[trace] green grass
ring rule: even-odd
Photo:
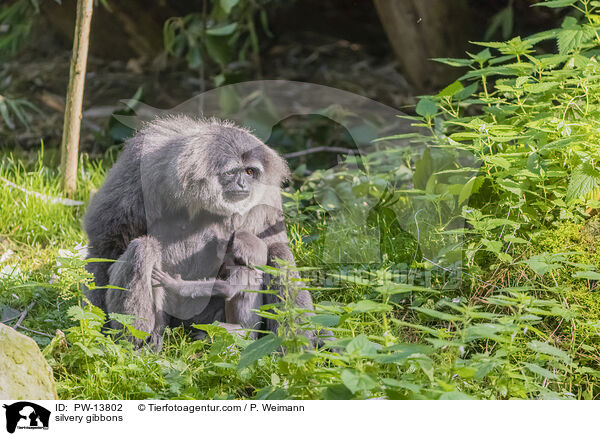
[[[316,315],[299,327],[297,309],[288,303],[273,315],[283,328],[254,342],[232,336],[216,325],[203,326],[209,338],[193,342],[180,328],[166,331],[164,349],[159,353],[136,349],[101,333],[103,315],[91,306],[80,307],[81,285],[91,280],[75,250],[85,239],[80,223],[84,208],[60,205],[0,181],[0,242],[2,251],[15,253],[0,264],[0,304],[3,313],[18,313],[34,303],[22,324],[42,348],[55,373],[60,398],[111,399],[173,398],[342,399],[358,398],[425,399],[598,398],[600,394],[600,316],[598,222],[589,213],[600,209],[600,172],[597,117],[600,112],[600,78],[597,60],[600,2],[575,1],[580,21],[568,15],[564,26],[530,38],[493,43],[465,59],[441,59],[468,69],[458,82],[418,103],[413,121],[430,132],[429,136],[409,135],[405,140],[428,146],[422,156],[407,156],[407,149],[383,147],[362,160],[369,174],[340,165],[329,172],[317,169],[284,192],[288,232],[299,269],[316,300]],[[11,183],[49,198],[60,195],[58,173],[42,165],[43,155],[32,159],[4,156],[0,162],[0,175]],[[101,184],[109,163],[83,160],[80,167],[78,199],[84,202]],[[298,328],[331,328],[337,339],[326,348],[308,349]],[[469,180],[458,178],[453,156],[460,151],[477,157],[481,163]],[[460,263],[463,279],[453,286],[434,264],[450,268]],[[361,258],[357,245],[376,241],[379,250]],[[537,49],[538,42],[553,39],[557,42],[557,54]],[[389,273],[407,271],[432,274],[412,281]],[[402,186],[407,171],[412,173],[412,186]],[[372,211],[360,214],[367,204]],[[342,262],[327,263],[333,256]]]
[[[565,265],[553,271],[561,289],[548,286],[524,264],[507,266],[491,296],[485,286],[468,286],[443,294],[433,289],[414,287],[413,292],[389,288],[373,274],[360,284],[342,281],[332,288],[313,282],[315,299],[319,302],[318,322],[332,327],[337,337],[337,352],[296,348],[294,337],[285,337],[286,353],[256,354],[247,341],[213,328],[210,339],[194,342],[180,329],[168,330],[161,354],[136,349],[101,334],[99,314],[78,306],[79,283],[86,280],[83,261],[75,259],[59,271],[56,259],[68,256],[67,252],[86,239],[80,226],[84,208],[53,204],[2,183],[0,193],[3,203],[0,224],[3,251],[10,249],[15,253],[1,265],[0,304],[20,311],[35,301],[22,326],[52,335],[60,328],[67,336],[58,335],[49,347],[49,338],[24,330],[40,344],[55,372],[60,398],[118,399],[161,398],[365,398],[383,396],[391,398],[550,398],[559,397],[592,398],[599,394],[597,363],[600,297],[588,290],[586,280],[572,279],[573,266]],[[2,159],[1,176],[26,189],[51,197],[60,195],[58,174],[38,163],[24,165],[10,157]],[[571,243],[576,253],[568,255],[570,262],[596,264],[597,255],[581,246],[581,225],[570,225],[539,236],[524,250],[530,252],[560,252]],[[288,224],[299,266],[319,267],[320,238],[307,238],[319,225],[301,218]],[[84,162],[80,173],[79,198],[86,202],[90,192],[100,185],[105,172],[101,164]],[[240,354],[252,362],[244,368],[238,368]],[[48,283],[55,274],[54,285]]]

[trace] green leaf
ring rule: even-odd
[[[527,346],[534,351],[540,353],[559,358],[566,364],[570,364],[572,360],[570,356],[564,351],[548,343],[537,341],[535,340],[528,343]]]
[[[341,375],[342,381],[347,388],[353,393],[360,391],[370,390],[377,386],[376,382],[368,375],[352,369],[343,369]]]
[[[524,195],[520,184],[512,180],[508,179],[499,179],[497,182],[501,187],[510,192],[518,196]]]
[[[473,194],[477,192],[483,183],[484,179],[483,177],[474,176],[462,186],[459,196],[458,202],[461,204],[467,200]]]
[[[433,364],[432,360],[428,357],[423,355],[418,356],[420,357],[414,358],[414,362],[418,365],[423,372],[429,379],[432,383],[434,380],[434,373]]]
[[[422,387],[416,384],[408,382],[409,381],[390,379],[392,378],[385,378],[381,381],[386,385],[392,388],[400,388],[409,390],[413,392],[417,393],[421,391]]]
[[[81,342],[78,341],[73,344],[77,346],[89,357],[94,357],[94,355],[102,355],[102,351],[96,348],[90,348],[85,345]]]
[[[432,60],[451,66],[456,67],[465,67],[471,65],[472,61],[468,59],[456,58],[433,58]]]
[[[347,307],[351,308],[353,313],[363,313],[382,312],[386,312],[392,310],[391,306],[386,304],[380,303],[375,302],[370,300],[362,300],[355,303],[350,303]]]
[[[347,400],[353,398],[353,393],[347,388],[342,384],[333,384],[328,386],[323,392],[323,398],[327,400]]]
[[[527,169],[533,173],[538,175],[542,175],[545,171],[547,166],[542,158],[538,152],[533,152],[528,156],[527,163]]]
[[[574,49],[579,49],[584,44],[590,40],[595,36],[593,29],[578,25],[577,20],[573,17],[568,16],[563,22],[562,27],[557,36],[557,41],[560,54],[564,54]]]
[[[231,23],[229,24],[223,25],[210,28],[206,30],[207,35],[220,36],[225,36],[230,35],[234,32],[237,27],[237,23]]]
[[[597,189],[600,184],[600,173],[598,170],[588,163],[584,163],[575,168],[575,169],[571,175],[566,195],[566,201],[570,201],[584,197]]]
[[[542,276],[547,273],[551,271],[562,267],[562,263],[557,263],[553,256],[545,253],[539,255],[533,256],[529,259],[522,262],[528,265],[533,271]]]
[[[534,363],[523,363],[524,366],[532,372],[545,378],[549,378],[551,380],[558,380],[559,377],[555,374],[542,367],[537,365]]]
[[[340,318],[338,315],[328,314],[321,314],[310,317],[310,321],[314,324],[325,327],[334,327],[338,325]]]
[[[511,328],[500,324],[484,323],[479,324],[471,325],[464,330],[464,337],[466,342],[470,342],[474,340],[483,339],[489,339],[497,341],[502,341],[502,333],[506,332],[511,330]]]
[[[580,278],[592,280],[600,280],[600,273],[599,273],[595,271],[579,271],[572,275],[572,277],[576,278]]]
[[[487,61],[493,57],[489,48],[486,48],[474,55],[473,54],[467,53],[474,61],[482,65],[483,64]]]
[[[510,242],[514,244],[521,244],[528,243],[528,241],[522,238],[510,235],[505,235],[503,239],[507,242]]]
[[[501,156],[485,156],[484,158],[485,162],[490,164],[492,165],[496,165],[506,170],[510,168],[510,160],[506,159]],[[515,182],[511,180],[507,179],[502,181],[504,181],[504,182],[508,181],[513,183],[514,184],[516,183]]]
[[[445,96],[453,96],[459,92],[464,89],[464,88],[460,81],[456,81],[446,87],[441,91],[439,92],[438,96],[442,97]]]
[[[21,312],[18,310],[9,306],[2,304],[0,304],[0,322],[2,323],[7,322],[7,320],[15,318],[18,318]]]
[[[430,354],[433,350],[431,347],[426,345],[413,343],[398,343],[385,347],[384,351],[390,351],[405,352],[411,354]]]
[[[386,348],[385,351],[396,351],[390,354],[383,354],[376,356],[375,360],[380,363],[401,363],[417,355],[422,356],[428,353],[431,353],[433,349],[429,346],[418,344],[396,344]]]
[[[269,30],[268,21],[268,17],[266,9],[261,9],[260,12],[260,18],[263,30],[265,33],[269,38],[273,38],[274,36],[270,29]]]
[[[438,110],[437,104],[432,98],[428,97],[422,97],[419,101],[416,107],[416,113],[424,117],[432,117],[436,115]]]
[[[72,306],[68,308],[67,312],[70,318],[76,321],[90,320],[99,321],[103,321],[104,317],[93,310],[90,306],[86,306],[84,309],[79,306]]]
[[[278,349],[282,343],[282,338],[278,337],[273,334],[269,334],[251,343],[241,354],[237,369],[238,371],[251,365],[262,357],[267,355]]]
[[[278,387],[270,386],[266,386],[258,391],[254,399],[259,400],[283,400],[291,398],[290,394],[284,389]]]
[[[229,15],[233,7],[237,5],[239,2],[239,0],[220,0],[220,5],[224,12]]]
[[[130,315],[115,313],[109,313],[109,319],[114,320],[120,323],[125,326],[129,334],[138,339],[144,339],[150,335],[149,333],[139,330],[133,327],[133,323],[134,317]]]
[[[458,100],[462,100],[469,97],[474,94],[477,90],[479,86],[479,82],[475,82],[459,91],[460,92],[456,93],[454,97]]]
[[[130,334],[134,337],[142,340],[150,336],[150,333],[145,332],[141,330],[139,330],[133,327],[134,326],[127,325],[126,327],[129,334]]]
[[[202,65],[202,56],[200,46],[196,44],[190,45],[190,47],[186,56],[186,59],[188,63],[189,68],[196,69]]]
[[[232,50],[227,42],[227,38],[211,35],[207,35],[204,42],[206,46],[207,51],[210,57],[215,61],[221,65],[227,64],[232,57]]]
[[[429,178],[433,172],[433,161],[431,156],[431,152],[430,148],[426,148],[423,153],[422,157],[416,162],[415,166],[415,170],[413,176],[413,183],[415,188],[420,189],[425,189],[427,182]]]
[[[559,8],[568,6],[572,5],[578,1],[579,0],[546,0],[548,1],[539,2],[532,5],[532,6],[536,7],[540,6],[552,8]]]
[[[442,394],[439,398],[439,400],[472,400],[476,399],[466,394],[459,391],[453,391],[451,392],[446,392]]]
[[[212,324],[193,324],[192,327],[199,330],[205,331],[210,337],[215,336],[227,334],[229,333],[226,328],[216,323]]]
[[[485,33],[484,38],[486,40],[490,40],[494,35],[501,27],[502,31],[502,38],[507,40],[512,32],[514,15],[512,4],[510,4],[505,8],[504,8],[494,15],[491,20]]]
[[[477,372],[477,368],[469,367],[458,367],[456,371],[457,375],[464,379],[469,379],[474,377],[474,376]]]
[[[533,93],[542,93],[547,91],[558,86],[561,82],[551,81],[546,81],[548,82],[543,82],[531,84],[527,84],[527,83],[523,85],[523,89],[528,92]]]
[[[376,354],[378,348],[382,347],[368,340],[368,338],[363,333],[353,339],[346,347],[346,353],[357,355],[363,357],[371,356]]]

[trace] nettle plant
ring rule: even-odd
[[[505,42],[477,42],[483,49],[465,59],[441,58],[436,61],[469,69],[461,78],[434,96],[421,98],[415,110],[441,146],[467,150],[482,161],[482,171],[468,182],[472,190],[470,205],[497,216],[506,216],[507,220],[497,226],[513,226],[504,236],[508,243],[517,229],[548,228],[566,220],[580,220],[588,216],[586,208],[598,208],[600,203],[600,163],[598,159],[599,140],[600,68],[597,57],[600,52],[600,2],[587,0],[548,0],[533,5],[554,8],[570,6],[572,11],[564,19],[561,27],[524,38],[517,37]],[[498,253],[497,247],[487,245],[487,249]],[[510,257],[502,256],[501,260],[510,261]],[[465,209],[467,219],[470,212]]]
[[[433,202],[432,225],[439,224],[441,233],[463,231],[449,226],[445,214],[462,214],[468,223],[464,248],[467,261],[461,289],[433,289],[391,278],[385,262],[368,274],[342,274],[338,290],[304,279],[324,295],[303,327],[314,330],[324,327],[336,333],[336,340],[319,349],[307,349],[302,337],[294,334],[300,314],[292,307],[263,307],[263,315],[276,319],[283,328],[254,342],[234,337],[216,325],[197,326],[208,332],[209,340],[190,343],[171,331],[161,355],[135,353],[125,344],[120,348],[100,334],[101,316],[88,306],[71,308],[70,314],[79,325],[68,331],[67,340],[76,346],[54,353],[63,391],[73,397],[188,398],[319,398],[336,399],[385,397],[393,399],[532,398],[595,398],[600,391],[597,340],[600,324],[592,302],[571,297],[583,280],[600,280],[600,274],[578,253],[536,253],[535,237],[547,239],[561,226],[588,218],[588,209],[600,208],[600,163],[598,159],[600,69],[596,57],[600,52],[600,0],[553,0],[535,4],[548,7],[573,7],[560,28],[505,42],[477,43],[483,49],[465,59],[438,59],[444,63],[469,69],[460,79],[435,95],[420,99],[414,120],[429,130],[430,136],[404,135],[405,139],[449,151],[461,150],[481,161],[465,184],[451,181],[452,169],[437,168],[430,153],[415,161],[397,157],[413,169],[413,189],[400,192],[389,173],[382,186],[353,177],[352,182],[335,184],[337,190],[374,196],[382,209],[404,204],[403,195],[417,195],[419,200]],[[318,267],[318,256],[309,236],[312,216],[322,213],[319,204],[309,201],[315,190],[309,179],[303,190],[291,194],[290,232],[300,264]],[[378,225],[390,255],[402,244],[396,224]],[[132,394],[125,375],[147,375],[143,389]],[[92,365],[99,354],[110,360],[108,366]],[[417,265],[421,259],[416,247],[411,257]],[[394,160],[393,150],[387,149],[384,161]],[[377,223],[385,222],[390,214],[381,212]],[[78,276],[73,275],[60,282],[67,286]],[[501,269],[509,280],[498,279],[495,273]],[[298,269],[300,276],[308,276],[308,267]]]
[[[533,5],[552,8],[570,7],[560,27],[524,38],[517,37],[505,42],[479,42],[480,50],[465,59],[442,58],[437,61],[468,70],[464,75],[435,95],[421,98],[416,108],[415,125],[429,129],[429,136],[409,138],[411,142],[429,144],[434,148],[466,151],[479,159],[481,166],[456,195],[468,224],[464,247],[466,259],[465,282],[472,281],[466,291],[469,302],[484,302],[485,306],[462,305],[432,296],[430,302],[411,309],[419,313],[418,323],[394,322],[422,332],[421,339],[434,345],[432,385],[488,398],[572,396],[590,398],[597,394],[597,372],[585,366],[584,359],[574,360],[577,353],[575,334],[570,338],[561,337],[560,326],[570,324],[576,331],[584,331],[598,320],[581,320],[576,305],[568,304],[565,295],[573,291],[571,277],[593,279],[600,277],[592,265],[572,261],[573,253],[538,254],[531,256],[533,237],[549,233],[569,223],[584,222],[600,204],[600,163],[598,159],[598,121],[600,73],[597,57],[600,53],[600,2],[587,0],[548,0]],[[496,274],[502,267],[508,276],[519,276],[512,283],[526,282],[528,286],[505,287]],[[442,172],[433,172],[426,184],[426,192],[439,195],[445,187],[434,182]],[[560,282],[566,269],[570,283]],[[483,281],[487,276],[495,279],[496,283]],[[411,374],[404,374],[401,378],[407,382]],[[435,319],[441,329],[433,328]]]

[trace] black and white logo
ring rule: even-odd
[[[50,411],[41,406],[31,402],[22,401],[7,405],[2,405],[6,410],[6,428],[9,433],[14,433],[16,429],[48,429],[50,416]]]

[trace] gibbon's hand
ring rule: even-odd
[[[229,284],[227,281],[218,279],[214,280],[213,291],[214,295],[225,297],[225,301],[229,301],[239,294],[239,290]]]
[[[161,270],[154,268],[152,272],[152,287],[162,287],[168,292],[173,292],[179,294],[184,282],[181,278],[181,275],[177,274],[173,276]]]
[[[196,298],[204,298],[214,296],[223,297],[227,301],[231,300],[234,296],[238,294],[238,291],[226,281],[217,279],[213,280],[185,281],[181,277],[181,275],[177,274],[173,276],[161,270],[154,268],[152,274],[152,287],[162,287],[168,292],[175,293],[183,297]]]

